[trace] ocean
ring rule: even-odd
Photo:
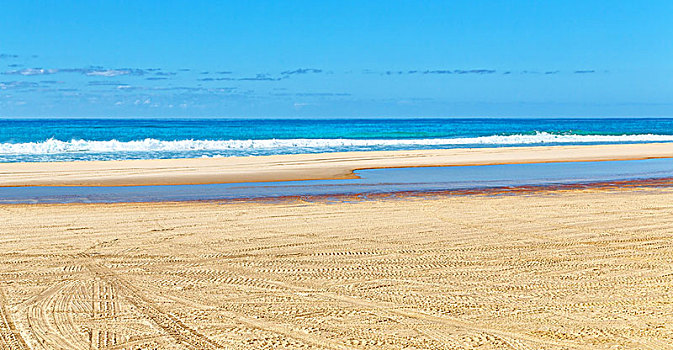
[[[26,162],[220,157],[327,152],[474,147],[495,147],[654,142],[673,142],[673,119],[658,118],[608,119],[445,119],[172,119],[0,119],[0,162]]]

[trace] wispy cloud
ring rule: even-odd
[[[453,70],[427,70],[422,72],[424,74],[452,74],[454,73]]]
[[[494,69],[431,69],[421,70],[415,69],[417,70],[390,70],[384,71],[364,70],[362,74],[375,74],[391,76],[392,75],[464,75],[469,74],[482,75],[495,74],[499,72]],[[519,74],[529,74],[536,75],[534,74],[554,75],[563,73],[561,70],[548,70],[544,71],[530,70],[514,71],[510,70],[506,70],[501,73],[502,75]],[[576,70],[571,73],[580,74],[595,73],[598,71],[592,70]]]
[[[201,81],[208,82],[211,81],[229,81],[236,80],[235,78],[223,77],[219,78],[201,78],[196,80]]]
[[[27,68],[19,70],[12,70],[3,72],[4,75],[22,75],[26,76],[39,75],[47,75],[61,73],[76,73],[88,76],[109,77],[113,77],[126,75],[135,76],[141,76],[146,74],[149,72],[145,69],[133,68],[107,69],[100,67],[89,67],[87,68],[52,68],[48,69],[42,68]]]
[[[133,86],[124,84],[126,85],[120,85],[116,87],[119,90],[135,91],[158,92],[190,92],[194,93],[198,92],[205,93],[217,93],[230,92],[238,89],[235,87],[203,87],[181,86],[173,86],[169,87],[157,86],[153,87],[141,86]]]
[[[54,74],[58,72],[58,69],[52,69],[32,68],[26,68],[28,69],[15,70],[7,71],[2,74],[9,75],[21,75],[26,76],[41,75],[45,75]]]
[[[352,96],[352,94],[348,93],[334,93],[324,92],[322,93],[298,93],[294,95],[299,96],[308,96],[321,97],[325,97]]]
[[[89,87],[90,86],[115,86],[120,85],[123,83],[116,81],[92,81],[88,82]]]
[[[287,96],[308,97],[342,97],[351,96],[353,95],[349,93],[337,92],[300,92],[298,93],[273,93],[270,95],[275,96]]]
[[[495,74],[497,70],[489,69],[471,69],[467,70],[463,69],[432,69],[421,70],[415,69],[417,70],[390,70],[384,71],[364,70],[363,73],[366,74],[394,75],[417,75],[415,74],[424,75],[428,75],[432,74],[436,75],[471,74]]]
[[[455,69],[453,70],[426,70],[421,73],[426,74],[492,74],[496,73],[496,70],[490,69],[473,69],[467,70],[459,69]]]
[[[279,81],[283,79],[281,78],[273,78],[266,74],[258,74],[254,77],[250,77],[242,78],[237,79],[240,81]]]
[[[282,75],[292,75],[301,74],[318,73],[322,73],[323,71],[322,69],[306,68],[300,68],[293,70],[289,70],[281,72]]]
[[[15,81],[7,81],[5,82],[0,82],[0,90],[19,89],[35,88],[39,86],[39,84],[35,82]]]
[[[0,81],[0,90],[6,90],[0,96],[8,101],[27,101],[31,103],[51,98],[57,101],[94,101],[98,104],[106,103],[143,108],[161,104],[170,108],[188,104],[192,107],[201,104],[213,104],[250,99],[267,99],[271,101],[296,102],[297,108],[310,104],[339,101],[344,102],[362,100],[362,95],[341,91],[331,91],[330,84],[335,79],[348,79],[355,75],[375,75],[372,80],[408,81],[441,80],[492,79],[496,76],[503,80],[511,79],[515,76],[529,75],[529,79],[553,79],[557,76],[563,75],[582,79],[574,74],[609,73],[603,70],[574,69],[558,70],[552,68],[527,70],[498,68],[498,70],[485,68],[462,69],[438,66],[432,67],[413,67],[370,70],[333,71],[329,69],[288,67],[274,71],[268,71],[261,67],[256,70],[242,72],[233,67],[168,68],[156,67],[149,68],[109,66],[54,67],[22,55],[0,54],[0,59],[8,59],[1,62],[0,78],[8,81]],[[392,99],[390,102],[407,105],[415,103],[413,98]],[[326,83],[317,82],[307,83],[316,79],[327,79]],[[302,83],[291,84],[291,80],[307,80]]]
[[[237,89],[236,87],[222,87],[214,88],[196,87],[180,86],[175,87],[159,87],[149,88],[149,90],[160,91],[180,91],[203,92],[229,92],[233,91]]]
[[[197,79],[197,81],[207,82],[220,81],[278,81],[287,79],[294,75],[311,74],[316,74],[324,71],[320,69],[306,68],[300,68],[300,69],[281,71],[278,76],[267,73],[258,73],[253,77],[206,77]],[[222,71],[214,72],[205,71],[198,73],[201,75],[209,75],[213,74],[224,75],[230,75],[234,73],[231,71]]]
[[[103,70],[90,70],[84,71],[84,75],[93,76],[114,77],[124,75],[130,75],[139,76],[144,75],[147,71],[140,69],[105,69]]]

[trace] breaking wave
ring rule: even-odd
[[[460,138],[404,139],[274,139],[252,140],[183,140],[167,141],[148,138],[143,140],[123,141],[111,140],[105,141],[79,140],[75,139],[68,141],[53,139],[37,142],[13,143],[0,143],[0,154],[9,155],[37,155],[71,153],[181,152],[208,151],[267,151],[276,153],[293,152],[304,150],[311,151],[334,151],[358,148],[394,149],[438,146],[495,145],[529,145],[552,144],[613,143],[650,142],[673,142],[673,135],[640,134],[636,135],[592,135],[558,134],[539,132],[535,134],[500,135]]]

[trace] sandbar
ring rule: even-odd
[[[356,177],[354,171],[364,169],[437,166],[454,166],[592,161],[631,160],[673,157],[673,143],[650,143],[644,144],[514,147],[490,148],[467,148],[432,150],[354,152],[237,157],[106,161],[0,163],[0,187],[13,186],[124,186],[202,184],[310,180],[344,179]]]

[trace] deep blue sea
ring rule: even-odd
[[[650,142],[673,142],[673,119],[619,119],[332,119],[328,120],[190,119],[0,119],[0,162],[19,162],[213,157],[375,150],[403,150],[436,148],[525,146],[575,144],[596,144]]]

